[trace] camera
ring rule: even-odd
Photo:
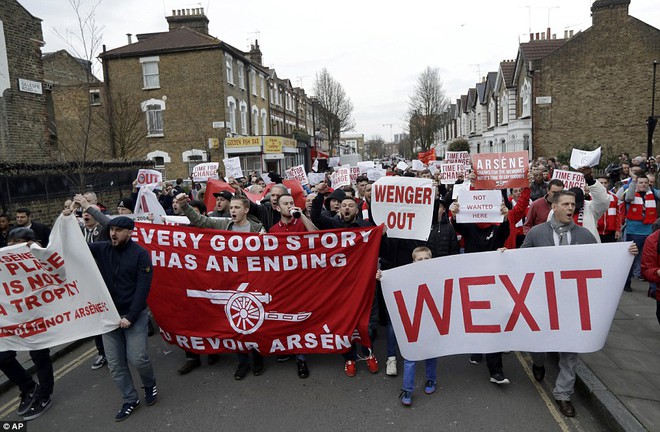
[[[292,209],[291,214],[292,217],[297,219],[301,217],[301,215],[302,215],[300,210],[293,210]]]

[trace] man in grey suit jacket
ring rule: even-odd
[[[547,222],[532,227],[528,233],[521,247],[538,247],[590,244],[598,243],[596,239],[588,229],[575,224],[573,217],[576,208],[575,195],[572,191],[563,190],[555,194],[553,198],[552,207],[554,214]],[[578,354],[562,352],[559,355],[559,373],[557,377],[553,394],[559,406],[561,413],[568,417],[574,417],[575,409],[570,400],[575,384]],[[533,375],[537,381],[543,381],[545,374],[545,353],[531,353],[533,362],[532,367]],[[638,254],[637,246],[633,243],[628,251],[634,255]]]

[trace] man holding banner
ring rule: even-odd
[[[596,239],[589,230],[576,224],[573,219],[573,215],[576,209],[575,194],[570,191],[560,191],[554,195],[552,205],[553,215],[549,221],[533,227],[528,233],[521,248],[589,244],[597,243]],[[570,398],[574,390],[578,353],[559,352],[559,372],[553,394],[560,408],[561,413],[568,417],[574,417],[575,409],[571,403]],[[543,381],[545,374],[545,353],[532,353],[533,362],[532,367],[534,377],[538,381]],[[639,251],[633,242],[629,250],[630,254],[637,255]]]

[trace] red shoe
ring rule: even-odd
[[[345,371],[346,375],[350,377],[354,377],[356,374],[356,366],[355,361],[354,361],[349,360],[345,362]]]
[[[376,358],[373,354],[370,354],[366,359],[367,366],[369,371],[373,374],[377,373],[379,369],[378,362]]]

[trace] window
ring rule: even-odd
[[[250,83],[252,94],[255,96],[257,96],[256,74],[257,73],[253,70],[251,70],[250,73]]]
[[[260,76],[260,82],[261,92],[260,90],[261,97],[262,99],[266,99],[265,82],[265,78],[262,76]]]
[[[238,62],[238,76],[239,88],[245,90],[244,67],[243,63]]]
[[[240,105],[241,127],[241,134],[243,135],[247,135],[248,122],[247,121],[247,104],[244,103],[246,102],[241,102]]]
[[[227,54],[225,55],[226,65],[227,83],[233,85],[234,85],[233,70],[233,58],[229,55]]]
[[[261,173],[263,169],[262,166],[261,155],[247,155],[243,158],[241,158],[242,165],[243,165],[245,172],[254,171]]]
[[[265,109],[262,109],[261,111],[262,125],[262,135],[268,135],[268,130],[267,113]]]
[[[165,168],[165,164],[164,157],[160,156],[158,156],[151,159],[154,161],[155,167],[156,169],[160,169]]]
[[[190,155],[187,160],[188,164],[188,172],[192,173],[195,166],[199,164],[204,162],[203,156],[201,155]]]
[[[101,99],[100,90],[91,90],[89,91],[90,105],[96,106],[101,105]]]
[[[236,122],[236,103],[234,98],[230,96],[229,98],[228,96],[228,104],[229,124],[230,122],[229,128],[232,133],[237,133]]]
[[[142,111],[146,113],[147,127],[147,136],[152,137],[162,137],[164,134],[163,111],[165,110],[165,103],[163,100],[151,99],[150,100],[142,102],[141,107]]]
[[[522,88],[520,97],[522,101],[521,113],[521,117],[529,117],[531,112],[531,94],[532,90],[531,85],[529,78],[525,77]]]
[[[251,135],[258,135],[259,133],[259,114],[257,106],[253,106],[252,109],[252,113],[253,129]]]
[[[155,89],[160,88],[159,73],[159,56],[153,57],[144,57],[139,60],[142,65],[143,81],[143,89]]]

